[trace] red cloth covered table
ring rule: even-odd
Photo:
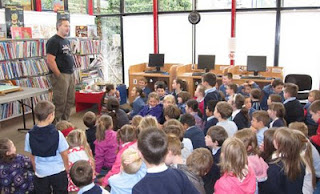
[[[76,112],[80,112],[81,111],[92,107],[94,103],[95,104],[98,104],[98,109],[100,114],[101,108],[101,100],[104,94],[104,92],[86,93],[76,92],[75,94],[75,98]]]

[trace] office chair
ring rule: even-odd
[[[310,75],[302,74],[287,74],[285,78],[285,83],[292,83],[296,84],[299,88],[298,95],[297,94],[297,99],[302,103],[303,103],[307,102],[308,96],[309,93],[312,87],[312,78]]]

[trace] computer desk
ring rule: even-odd
[[[171,92],[172,82],[175,78],[176,80],[176,68],[182,64],[165,63],[163,68],[162,66],[161,70],[167,73],[145,73],[146,69],[147,70],[153,69],[147,67],[147,63],[142,63],[140,64],[133,65],[129,67],[129,102],[133,103],[133,97],[131,97],[130,93],[133,87],[138,86],[139,79],[144,78],[148,79],[148,86],[153,92],[154,88],[154,83],[157,81],[164,81],[167,85]]]

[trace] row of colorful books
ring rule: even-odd
[[[13,84],[18,86],[25,87],[41,88],[48,89],[52,87],[51,80],[50,82],[49,75],[45,75],[47,76],[32,77],[20,79],[14,80],[12,80]]]
[[[82,69],[80,70],[84,70],[88,69],[88,68],[90,64],[90,56],[88,55],[83,56],[77,55],[73,55],[75,67],[78,68]]]
[[[20,77],[33,76],[47,74],[49,71],[46,61],[42,58],[38,58],[40,59],[32,59],[13,61],[8,61],[0,62],[0,69],[3,71],[0,71],[0,80],[17,78]]]
[[[71,47],[74,54],[86,55],[87,54],[97,54],[101,52],[101,40],[82,39],[81,39],[70,39]]]
[[[3,60],[10,60],[23,58],[32,57],[45,56],[46,54],[46,50],[45,48],[47,40],[43,39],[38,39],[40,40],[28,40],[20,41],[6,41],[0,42],[0,61]]]

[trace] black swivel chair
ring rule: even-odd
[[[299,89],[298,93],[297,98],[301,103],[305,104],[307,99],[308,99],[308,95],[312,87],[312,78],[310,75],[302,74],[288,74],[285,78],[285,83],[292,83],[296,84],[299,88]]]

